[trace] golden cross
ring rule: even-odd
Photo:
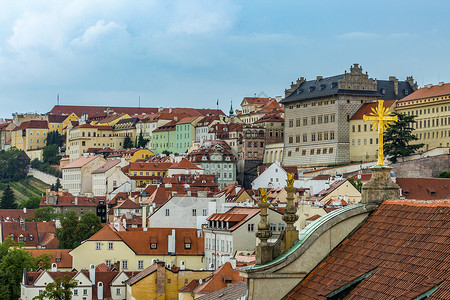
[[[385,100],[378,100],[378,106],[376,109],[372,108],[373,113],[370,113],[371,116],[364,115],[363,118],[364,121],[375,121],[371,123],[373,129],[378,129],[379,138],[378,139],[378,165],[384,165],[383,148],[383,133],[384,129],[389,128],[390,124],[398,121],[398,116],[390,116],[389,108],[385,108],[383,104]]]

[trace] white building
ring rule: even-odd
[[[286,185],[287,176],[287,172],[283,169],[278,161],[276,161],[273,163],[252,182],[252,189],[267,188],[265,189],[272,188],[284,188]]]
[[[116,159],[107,162],[97,169],[92,172],[92,190],[94,196],[104,196],[110,193],[121,185],[126,182],[130,182],[133,181],[127,177],[122,171],[121,166],[121,159]]]
[[[260,208],[242,207],[235,207],[224,213],[216,213],[207,218],[208,224],[204,229],[205,245],[205,268],[212,270],[217,268],[241,251],[254,251],[258,241],[255,234],[260,218]],[[282,214],[271,209],[268,209],[268,220],[270,224],[270,228],[273,234],[269,241],[273,242],[278,238],[281,231],[285,229],[285,224],[282,220]]]
[[[90,156],[84,157],[84,156],[75,160],[62,168],[62,185],[64,190],[66,190],[73,195],[84,194],[93,192],[92,179],[92,172],[96,170],[106,163],[106,161],[103,157],[99,156]]]
[[[149,223],[148,227],[159,228],[195,228],[201,231],[202,225],[207,224],[206,219],[211,215],[219,211],[225,201],[225,197],[218,198],[204,197],[200,195],[198,197],[186,196],[179,196],[175,195],[163,205],[154,211],[148,219]]]

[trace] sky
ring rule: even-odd
[[[0,117],[11,117],[11,113],[48,112],[56,104],[57,94],[61,105],[138,106],[147,107],[179,107],[216,108],[217,99],[222,110],[228,113],[231,101],[236,109],[245,96],[284,96],[284,90],[299,77],[314,79],[318,74],[325,77],[344,73],[354,63],[359,63],[372,78],[385,79],[392,75],[402,80],[412,75],[421,86],[429,83],[450,82],[450,1],[443,0],[427,1],[360,1],[295,1],[189,0],[183,1],[139,0],[20,0],[14,1],[0,0]]]

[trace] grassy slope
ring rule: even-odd
[[[45,193],[46,188],[49,188],[50,186],[39,180],[33,177],[29,177],[29,178],[22,180],[18,182],[11,182],[10,184],[15,194],[17,202],[19,203],[24,200],[28,199],[31,196],[37,196],[41,197],[43,193]],[[3,193],[3,189],[6,187],[6,184],[0,184],[0,198]]]

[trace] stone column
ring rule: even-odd
[[[270,231],[270,227],[267,218],[268,214],[267,210],[271,203],[263,202],[259,203],[260,211],[260,221],[258,225],[258,230],[256,235],[261,241],[256,248],[255,262],[259,265],[264,264],[272,260],[272,247],[268,246],[267,240],[272,236],[272,232]]]
[[[285,241],[284,245],[285,247],[284,251],[288,250],[294,243],[298,238],[299,231],[295,228],[294,224],[299,218],[295,211],[297,211],[295,207],[294,200],[294,196],[296,191],[296,187],[288,186],[284,189],[287,191],[287,203],[285,213],[282,218],[286,223],[285,235],[284,237]]]
[[[400,199],[400,187],[395,183],[391,180],[390,173],[392,167],[384,165],[377,165],[370,168],[372,172],[372,176],[369,182],[368,182],[362,186],[362,203],[375,203],[380,204],[384,201],[388,199]]]

